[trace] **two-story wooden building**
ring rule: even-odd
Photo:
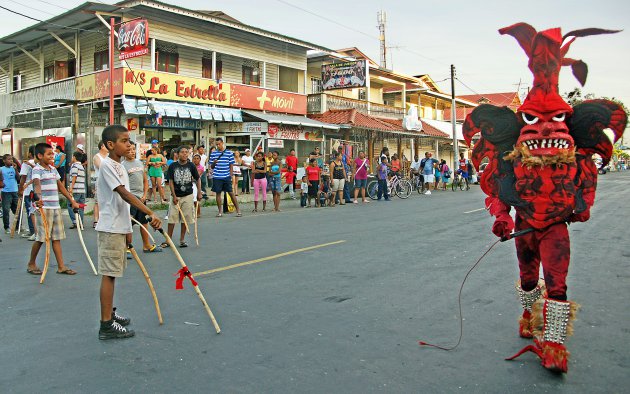
[[[83,142],[93,154],[103,128],[108,124],[109,88],[113,85],[115,122],[127,126],[135,140],[145,146],[155,138],[165,151],[183,144],[201,144],[218,135],[225,137],[228,146],[237,149],[254,148],[264,134],[276,140],[275,146],[298,149],[298,155],[304,157],[316,146],[322,146],[324,130],[336,132],[340,126],[326,124],[307,118],[307,50],[328,51],[320,46],[244,24],[229,16],[217,11],[194,11],[156,1],[131,0],[112,5],[88,2],[62,14],[0,39],[0,122],[4,122],[3,139],[12,143],[2,145],[2,151],[22,157],[27,145],[46,140],[50,136],[64,137],[66,150],[72,151],[74,144]],[[118,49],[114,48],[114,79],[109,78],[109,18],[118,23],[138,18],[148,20],[149,52],[145,55],[121,62]]]

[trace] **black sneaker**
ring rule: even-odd
[[[130,318],[124,317],[117,314],[116,311],[117,308],[114,307],[113,309],[112,316],[112,320],[116,322],[122,326],[126,326],[130,324],[131,321]]]
[[[118,339],[133,337],[136,333],[132,330],[129,330],[113,320],[105,321],[105,322],[101,321],[101,325],[99,331],[99,340]]]

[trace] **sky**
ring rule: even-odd
[[[519,22],[527,22],[539,30],[560,26],[563,32],[590,27],[625,30],[616,34],[579,38],[573,43],[567,56],[585,61],[589,68],[588,78],[582,91],[601,97],[616,97],[630,107],[630,4],[627,0],[571,1],[528,0],[519,2],[506,0],[451,1],[421,0],[346,0],[342,2],[329,0],[235,0],[225,1],[203,0],[163,0],[189,9],[220,10],[244,23],[333,49],[356,47],[378,62],[380,58],[377,23],[377,12],[382,10],[387,14],[386,33],[386,44],[389,48],[388,68],[407,75],[429,74],[440,86],[444,92],[450,93],[450,65],[455,64],[457,77],[455,88],[457,95],[515,91],[520,88],[521,94],[525,94],[533,79],[527,67],[527,58],[513,37],[499,35],[498,29]],[[39,19],[46,19],[84,2],[72,0],[11,0],[2,2],[3,6]],[[35,22],[0,9],[0,36],[5,36],[35,23]],[[568,67],[563,67],[560,78],[560,93],[568,92],[580,86]],[[106,0],[97,2],[114,3]]]

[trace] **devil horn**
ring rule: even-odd
[[[530,57],[531,51],[532,42],[537,32],[534,27],[526,23],[521,22],[501,29],[499,31],[500,34],[507,34],[513,36],[524,50],[526,54]]]
[[[581,60],[577,60],[569,58],[562,58],[562,66],[571,66],[573,75],[583,87],[585,84],[588,72],[588,65]]]
[[[572,31],[567,33],[563,37],[563,39],[570,37],[584,37],[593,35],[608,34],[612,34],[617,33],[623,30],[612,30],[597,28],[586,28]]]

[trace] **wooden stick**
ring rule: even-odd
[[[132,216],[131,220],[137,224],[138,224],[141,230],[141,231],[145,231],[153,243],[155,244],[155,240],[151,233],[138,221],[134,218]]]
[[[82,231],[83,225],[81,217],[79,213],[75,212],[77,223],[77,227],[79,238],[85,254],[90,265],[94,273],[94,275],[98,275],[97,271],[93,262],[89,254],[83,238],[82,235]]]
[[[151,294],[153,298],[158,318],[160,326],[163,322],[163,321],[159,304],[157,296],[153,285],[149,275],[145,267],[141,261],[139,257],[132,244],[128,244],[128,248],[141,270],[149,287]]]
[[[22,206],[23,198],[20,198],[17,203],[16,214],[14,215],[14,219],[11,226],[10,233],[10,238],[14,238],[16,227],[19,221],[21,221],[22,210]],[[18,230],[19,232],[19,227]]]
[[[43,284],[46,275],[48,270],[49,265],[50,251],[50,233],[48,228],[48,224],[44,208],[40,206],[39,210],[45,235],[45,240],[46,248],[44,265],[40,279],[40,284]]]
[[[178,203],[174,205],[176,206],[179,212],[183,222],[185,225],[186,231],[189,235],[190,233],[189,227],[184,215],[178,201]]]
[[[22,231],[23,223],[23,219],[24,215],[22,213],[23,211],[26,215],[26,220],[30,220],[28,218],[28,210],[25,205],[25,197],[23,194],[22,199],[22,207],[20,210],[20,216],[17,228],[18,228],[18,232],[20,232]]]
[[[197,248],[199,245],[198,230],[198,226],[197,221],[198,223],[198,217],[197,213],[198,207],[199,202],[197,202],[194,207],[194,220],[195,218],[194,225],[194,235]]]
[[[193,285],[196,292],[204,307],[212,322],[218,335],[221,331],[220,328],[212,312],[201,291],[197,285]],[[164,236],[164,237],[183,269],[188,267],[181,256],[178,251],[169,235],[161,228],[157,230]]]

